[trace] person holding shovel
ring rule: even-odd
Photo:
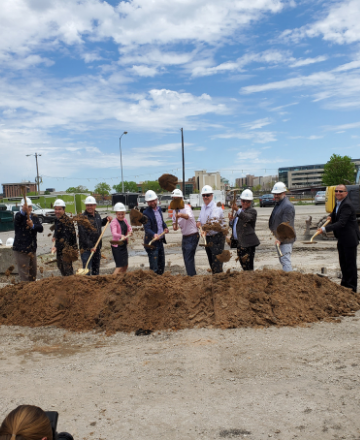
[[[200,214],[197,221],[196,225],[199,229],[207,223],[212,222],[212,223],[217,222],[222,225],[224,221],[223,211],[221,207],[218,207],[213,200],[213,190],[211,186],[205,185],[201,192],[204,203],[201,208]],[[225,244],[225,237],[223,233],[210,230],[206,232],[202,230],[202,236],[206,236],[207,244],[205,248],[211,270],[213,274],[223,272],[223,264],[215,257],[223,252]]]
[[[65,213],[66,204],[63,200],[57,199],[53,205],[56,217],[55,224],[55,228],[53,238],[54,245],[52,249],[52,253],[56,252],[57,264],[62,276],[70,276],[74,274],[72,263],[74,261],[78,258],[78,251],[75,228],[74,224],[71,220]]]
[[[16,213],[14,220],[15,237],[13,245],[13,249],[18,268],[20,280],[29,282],[36,281],[37,271],[37,259],[36,255],[37,245],[37,233],[43,232],[43,227],[36,215],[32,214],[32,202],[30,198],[21,199],[20,211]]]
[[[269,228],[275,237],[275,245],[279,246],[281,254],[277,251],[279,255],[279,259],[283,269],[286,273],[292,271],[291,256],[293,245],[296,239],[296,237],[284,239],[280,241],[277,231],[278,226],[282,223],[287,223],[294,229],[295,210],[293,205],[286,196],[286,185],[282,182],[276,182],[272,190],[276,203],[271,214],[269,221]]]
[[[188,276],[192,276],[196,275],[195,262],[195,256],[196,250],[199,240],[199,235],[192,209],[189,205],[185,205],[182,209],[173,210],[172,222],[174,231],[177,231],[180,227],[182,234],[182,250],[185,267]],[[179,189],[175,189],[172,193],[173,201],[183,200],[183,192]]]
[[[145,194],[145,200],[148,206],[143,213],[149,220],[144,225],[145,234],[144,241],[144,246],[149,258],[150,270],[154,271],[157,274],[161,275],[164,273],[165,265],[165,256],[163,244],[166,242],[164,235],[169,232],[166,223],[164,222],[161,209],[158,205],[158,198],[155,192],[149,189]]]
[[[94,254],[87,267],[90,269],[89,275],[99,275],[102,242],[101,240],[96,248],[95,245],[101,234],[101,230],[107,223],[112,221],[111,215],[101,219],[100,215],[96,210],[96,199],[92,196],[88,196],[85,200],[86,209],[79,219],[78,223],[79,239],[79,244],[83,266],[84,269],[92,251]]]
[[[112,221],[110,225],[111,230],[113,239],[113,242],[111,242],[111,247],[116,267],[114,271],[114,275],[126,272],[128,267],[128,254],[127,247],[128,239],[132,234],[132,228],[125,217],[126,209],[123,203],[119,202],[115,204],[114,209],[116,216]]]
[[[253,195],[252,190],[246,189],[240,194],[241,203],[241,207],[239,210],[236,204],[233,204],[232,209],[237,212],[233,218],[231,214],[229,214],[230,224],[232,227],[233,233],[233,237],[237,242],[237,254],[241,265],[244,271],[247,270],[254,270],[254,265],[255,249],[260,243],[258,238],[255,233],[255,228],[257,215],[257,211],[252,207]]]

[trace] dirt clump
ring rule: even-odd
[[[228,250],[224,250],[221,254],[217,255],[216,256],[216,257],[219,261],[223,263],[228,262],[231,258],[231,252]]]
[[[228,229],[229,229],[228,225],[224,222],[213,219],[209,219],[202,227],[203,231],[207,232],[209,231],[213,231],[218,233],[221,232],[225,237],[228,233]]]
[[[137,209],[133,208],[130,212],[130,221],[132,226],[143,226],[148,220],[147,216],[143,214]]]
[[[175,176],[171,174],[163,174],[158,180],[160,187],[165,190],[171,192],[176,189],[176,185],[178,184],[178,178]]]
[[[68,263],[73,262],[78,260],[79,255],[79,251],[77,248],[70,246],[66,243],[62,251],[62,258],[64,262]]]
[[[6,277],[9,277],[14,270],[15,269],[14,265],[12,265],[6,269],[5,274]]]
[[[0,325],[15,325],[35,327],[52,325],[75,331],[103,330],[110,334],[117,331],[132,332],[140,329],[147,330],[181,329],[199,327],[233,328],[255,326],[293,326],[324,320],[330,320],[338,316],[351,314],[360,308],[360,297],[349,290],[317,275],[268,270],[249,272],[236,272],[228,274],[206,275],[191,277],[167,274],[160,277],[152,272],[139,270],[119,276],[112,275],[84,277],[55,277],[43,279],[35,283],[20,283],[8,286],[0,290]]]

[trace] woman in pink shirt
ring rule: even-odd
[[[123,238],[127,236],[132,235],[132,229],[125,217],[126,211],[125,206],[121,203],[117,203],[114,207],[114,209],[116,216],[110,224],[111,231],[112,233],[113,241],[119,241],[124,239],[124,244],[119,245],[117,244],[112,244],[112,251],[114,259],[116,266],[114,274],[125,273],[128,267],[128,254],[127,247],[128,239]]]

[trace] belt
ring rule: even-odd
[[[199,235],[199,233],[198,232],[191,234],[187,235],[183,235],[183,237],[189,237],[197,235]]]

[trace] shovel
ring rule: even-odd
[[[172,209],[176,211],[176,214],[178,214],[180,210],[180,209],[184,209],[184,200],[181,198],[176,197],[178,198],[173,198],[173,199],[170,204],[170,209]],[[176,221],[175,225],[177,229],[178,223],[178,219],[176,216]]]
[[[97,247],[101,240],[104,234],[106,229],[110,222],[108,221],[105,226],[100,236],[95,245],[95,251],[92,251],[87,261],[85,268],[79,268],[76,273],[76,275],[81,275],[79,276],[87,275],[87,274],[89,271],[88,266],[95,252]]]
[[[318,235],[322,233],[320,232],[315,232],[315,234],[311,237],[310,241],[306,241],[302,243],[305,244],[316,244],[317,242],[318,241],[313,241],[313,239]],[[324,227],[331,222],[330,221],[329,219],[328,221],[327,221],[323,224],[323,228]]]
[[[199,227],[200,231],[200,235],[204,237],[202,238],[204,238],[204,243],[200,243],[199,246],[206,247],[210,246],[207,244],[206,235],[203,236],[203,231],[201,227],[201,226]]]
[[[123,239],[118,241],[114,240],[112,240],[109,242],[113,245],[122,245],[124,244],[126,239],[128,239],[131,235],[132,234],[127,234],[129,235],[126,235]]]
[[[153,239],[147,244],[144,243],[144,247],[150,249],[155,249],[155,246],[152,245],[153,242],[160,239],[165,233],[165,231],[159,235],[158,238],[155,238]]]

